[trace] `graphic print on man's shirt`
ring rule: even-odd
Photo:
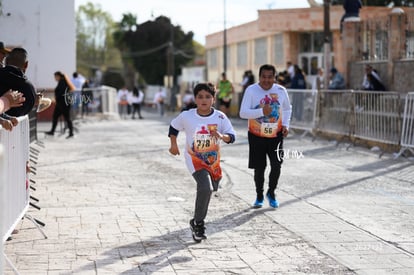
[[[217,130],[217,124],[208,124],[206,125],[200,125],[196,130],[194,134],[193,142],[192,147],[189,151],[195,170],[205,169],[209,171],[214,181],[220,179],[222,175],[220,166],[219,165],[220,161],[219,148],[219,140],[211,135],[211,132]]]
[[[255,119],[249,119],[249,131],[253,134],[257,136],[271,138],[276,136],[281,131],[282,127],[282,115],[280,106],[280,102],[278,100],[278,95],[274,93],[267,94],[260,100],[260,104],[256,105],[254,109],[263,108],[264,104],[269,104],[272,108],[272,113],[268,116],[263,116],[259,118]]]

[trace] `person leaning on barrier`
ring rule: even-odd
[[[2,96],[10,90],[18,91],[22,93],[25,99],[22,105],[17,107],[12,108],[6,112],[10,116],[16,117],[26,115],[32,110],[36,103],[37,98],[35,88],[29,80],[25,74],[28,66],[28,54],[26,50],[22,48],[14,48],[9,54],[6,58],[6,66],[0,69],[0,96]]]
[[[22,93],[15,91],[9,90],[9,91],[4,94],[4,95],[0,97],[0,125],[5,129],[11,131],[13,127],[17,125],[17,121],[14,117],[10,119],[3,113],[11,108],[18,107],[22,106],[22,105],[25,100]]]
[[[4,95],[0,97],[0,114],[7,111],[11,108],[18,107],[22,106],[25,99],[22,93],[16,91],[8,90]]]
[[[330,71],[330,82],[328,88],[328,89],[335,90],[341,90],[346,88],[345,82],[344,78],[341,73],[338,72],[336,68],[332,68]]]
[[[379,91],[386,91],[386,89],[377,71],[370,65],[366,65],[365,68],[365,73],[364,78],[362,83],[362,87],[364,90]]]

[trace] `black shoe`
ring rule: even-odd
[[[200,242],[205,239],[207,239],[207,237],[205,235],[205,231],[204,222],[196,223],[193,218],[190,221],[190,227],[192,232],[192,236],[195,242]]]
[[[69,134],[66,138],[67,139],[75,137],[74,136],[74,134]]]
[[[54,132],[50,131],[44,133],[47,135],[53,136],[54,134]]]

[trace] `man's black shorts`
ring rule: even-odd
[[[283,136],[281,132],[274,138],[268,138],[260,137],[248,132],[249,150],[249,162],[248,167],[252,169],[261,168],[265,168],[267,163],[267,156],[268,156],[272,166],[275,164],[281,165],[283,161]]]

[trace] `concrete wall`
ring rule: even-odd
[[[0,20],[0,41],[3,41],[7,47],[23,47],[29,52],[29,65],[27,73],[28,77],[38,89],[49,88],[54,88],[56,85],[53,74],[58,70],[71,75],[76,69],[76,44],[75,11],[74,0],[2,0]]]

